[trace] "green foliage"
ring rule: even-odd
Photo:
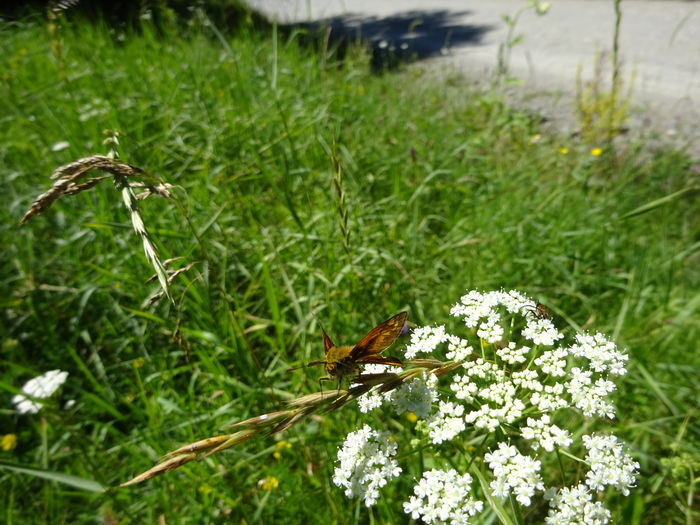
[[[612,0],[615,14],[611,53],[608,58],[607,53],[598,52],[595,58],[593,78],[584,83],[580,65],[577,72],[575,105],[574,111],[580,125],[580,130],[583,140],[591,144],[600,144],[607,143],[609,149],[613,147],[613,139],[625,131],[625,125],[629,117],[629,111],[634,81],[634,73],[626,83],[622,77],[622,62],[619,55],[620,29],[622,18],[621,0]],[[606,81],[604,77],[609,65],[610,71],[610,83]]]
[[[611,87],[607,88],[604,77],[607,70],[608,56],[604,53],[596,53],[593,76],[589,81],[583,82],[581,67],[577,71],[575,104],[574,110],[583,140],[590,144],[602,144],[622,133],[629,118],[629,114],[634,76],[629,79],[626,92],[622,77],[618,76],[614,79]]]
[[[638,489],[615,507],[618,523],[681,523],[693,521],[687,495],[693,476],[662,462],[674,447],[697,459],[696,395],[700,372],[694,342],[700,338],[698,254],[697,173],[684,155],[631,145],[605,165],[582,145],[553,138],[532,141],[537,125],[491,96],[472,93],[458,76],[439,82],[419,68],[384,76],[371,76],[363,48],[351,47],[340,64],[331,50],[318,51],[300,44],[298,31],[283,37],[243,30],[228,38],[203,19],[164,37],[144,24],[136,34],[73,21],[62,26],[62,62],[58,63],[44,22],[0,25],[0,150],[2,329],[0,386],[6,394],[0,414],[3,432],[17,434],[18,446],[0,457],[8,462],[114,486],[151,467],[162,453],[216,433],[229,423],[279,408],[286,399],[317,389],[318,369],[286,373],[287,368],[322,357],[320,321],[339,344],[351,344],[383,319],[406,308],[416,324],[444,323],[449,306],[467,289],[519,288],[543,301],[565,327],[605,331],[630,351],[633,365],[620,391],[615,432],[630,443],[643,466]],[[164,514],[166,522],[330,523],[405,522],[400,504],[410,487],[388,486],[376,509],[346,499],[331,481],[336,446],[361,421],[350,406],[291,429],[283,438],[293,446],[279,453],[273,441],[255,440],[132,488],[95,494],[41,478],[1,471],[3,517],[7,523],[95,522],[154,523]],[[144,219],[164,258],[179,256],[199,263],[172,284],[175,307],[163,300],[153,308],[141,306],[158,285],[145,282],[151,272],[116,191],[107,184],[64,199],[20,229],[16,224],[35,196],[49,187],[48,175],[61,164],[104,151],[103,129],[121,130],[120,157],[175,185],[177,204],[153,197],[143,208]],[[77,402],[70,409],[47,409],[37,416],[16,416],[8,400],[27,378],[54,367],[71,372],[62,395]],[[343,180],[333,168],[334,151]]]

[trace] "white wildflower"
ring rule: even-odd
[[[452,439],[466,428],[463,417],[464,407],[460,405],[449,402],[441,401],[437,413],[432,415],[427,421],[431,440],[434,444],[439,444],[445,441]]]
[[[387,399],[387,394],[380,393],[378,387],[374,387],[374,388],[362,395],[358,399],[358,407],[362,413],[367,413],[382,406],[382,405]],[[387,365],[377,364],[368,364],[364,366],[363,374],[375,374],[386,373],[391,367]]]
[[[66,380],[68,373],[57,369],[49,371],[42,375],[34,378],[25,383],[22,389],[22,394],[15,395],[12,399],[19,414],[34,414],[39,412],[43,405],[35,399],[44,399],[53,395],[63,384]]]
[[[455,398],[469,402],[473,401],[475,394],[479,391],[479,387],[476,383],[472,381],[469,375],[456,375],[450,387],[450,388],[455,393]]]
[[[450,311],[452,316],[463,319],[467,327],[474,328],[482,318],[487,318],[497,313],[494,309],[498,304],[498,296],[492,293],[484,295],[474,290],[461,297],[460,302],[453,306]]]
[[[473,350],[468,341],[453,335],[448,335],[447,339],[448,343],[448,351],[446,355],[447,359],[458,361],[463,361],[468,359],[472,355]]]
[[[545,521],[546,525],[604,525],[610,522],[611,514],[609,510],[605,508],[601,502],[592,502],[592,495],[588,487],[583,483],[571,488],[563,488],[557,491],[550,499],[550,505],[551,509]]]
[[[369,391],[362,395],[358,399],[358,407],[362,413],[367,413],[380,407],[381,407],[385,400],[384,396],[375,388]]]
[[[410,344],[407,346],[404,354],[406,359],[414,359],[418,353],[425,353],[430,354],[434,352],[438,345],[447,340],[447,336],[444,326],[427,326],[423,327],[419,327],[412,331],[411,335]]]
[[[548,412],[552,412],[561,408],[569,407],[569,402],[563,397],[564,389],[564,385],[560,383],[552,383],[554,384],[544,386],[542,391],[535,391],[530,397],[531,404],[536,407],[539,411],[544,413]]]
[[[422,375],[414,378],[403,384],[397,389],[389,393],[390,398],[395,411],[398,415],[408,412],[413,412],[418,418],[425,419],[430,415],[432,405],[438,398],[437,385],[438,379],[434,374],[430,374],[424,371]]]
[[[576,343],[570,349],[571,354],[578,357],[584,357],[590,361],[590,368],[596,372],[607,372],[617,375],[623,375],[626,373],[625,364],[629,357],[618,350],[615,343],[609,340],[601,332],[594,335],[586,334],[576,334]]]
[[[522,428],[521,435],[526,439],[532,442],[532,447],[536,450],[542,448],[549,452],[553,451],[555,446],[568,447],[572,442],[569,432],[551,423],[550,416],[544,413],[539,420],[528,418],[526,426]]]
[[[590,470],[587,474],[586,484],[593,490],[603,490],[606,485],[613,485],[626,496],[629,495],[629,487],[634,487],[637,470],[641,466],[628,455],[624,453],[622,445],[614,435],[606,436],[593,434],[583,436],[583,443],[589,452],[585,459],[590,466]]]
[[[518,371],[512,373],[512,380],[513,384],[519,387],[533,391],[542,391],[543,386],[539,379],[537,371],[525,369],[526,370]]]
[[[492,402],[497,406],[493,407],[488,404],[482,404],[479,409],[469,412],[465,417],[466,422],[473,425],[477,428],[484,428],[491,432],[495,431],[501,423],[511,424],[520,418],[527,406],[519,399],[515,397],[516,391],[515,386],[511,383],[495,383],[479,391],[479,396]]]
[[[532,341],[536,345],[552,346],[556,341],[565,337],[556,328],[551,320],[548,319],[532,318],[528,320],[526,327],[522,331],[522,336]]]
[[[495,478],[490,484],[494,497],[507,497],[512,490],[518,502],[522,505],[527,506],[531,505],[531,499],[536,490],[543,491],[544,485],[539,473],[541,466],[540,461],[519,453],[516,447],[500,443],[497,451],[485,454],[484,458],[488,463]]]
[[[584,415],[590,417],[596,415],[607,417],[611,419],[615,417],[615,410],[612,404],[606,400],[607,395],[611,392],[615,390],[615,384],[610,381],[600,378],[593,383],[591,376],[593,372],[587,371],[583,371],[578,368],[571,369],[571,379],[566,385],[567,390],[571,397],[573,404],[582,411]]]
[[[338,486],[345,488],[345,496],[350,497],[362,497],[367,507],[374,505],[379,497],[379,489],[385,485],[388,479],[399,476],[401,469],[392,457],[396,454],[397,446],[396,442],[389,439],[389,432],[377,432],[366,424],[361,430],[349,433],[338,454],[339,465],[334,470],[333,482]]]
[[[410,497],[409,501],[403,504],[404,512],[411,515],[412,519],[416,520],[420,519],[423,523],[440,525],[449,523],[457,525],[468,524],[469,518],[483,511],[483,502],[473,499],[470,495],[472,477],[468,474],[461,475],[455,470],[444,471],[435,469],[423,473],[422,478],[414,488],[414,496]]]
[[[516,349],[516,342],[510,342],[506,347],[498,349],[496,351],[497,356],[506,363],[515,364],[524,363],[527,359],[526,357],[530,350],[526,345]]]
[[[500,382],[507,381],[507,377],[505,373],[497,364],[486,361],[483,358],[479,358],[474,361],[465,362],[462,366],[466,374],[470,376],[475,377],[492,382]]]
[[[501,340],[504,334],[504,330],[500,323],[500,315],[492,314],[487,319],[487,320],[481,323],[477,331],[477,336],[489,343],[495,343]]]
[[[566,349],[558,348],[545,351],[538,357],[534,360],[534,364],[540,368],[544,374],[550,375],[556,377],[560,377],[565,375],[565,368],[567,363],[566,359],[568,355],[568,351]]]
[[[499,291],[499,302],[506,308],[509,313],[519,313],[524,314],[528,307],[536,303],[516,290],[511,290],[507,292]]]

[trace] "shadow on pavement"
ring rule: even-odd
[[[493,28],[486,25],[454,24],[454,18],[470,14],[468,11],[456,12],[445,10],[421,10],[401,13],[386,17],[365,16],[357,14],[351,14],[329,18],[314,23],[294,24],[288,27],[304,28],[309,30],[312,35],[322,34],[330,30],[330,44],[337,46],[338,58],[342,59],[345,47],[350,43],[360,41],[367,43],[372,51],[372,69],[377,72],[393,69],[400,64],[446,54],[450,48],[479,44],[484,34]]]

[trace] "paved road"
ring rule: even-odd
[[[377,47],[386,42],[400,50],[401,45],[421,57],[456,67],[474,79],[487,78],[495,66],[498,46],[506,39],[507,27],[502,18],[503,14],[513,15],[527,3],[523,0],[248,0],[251,6],[282,23],[296,23],[306,21],[330,21],[336,31],[354,34],[361,29],[363,37]],[[621,53],[627,78],[634,72],[633,97],[636,117],[633,124],[637,130],[654,129],[660,134],[688,144],[695,153],[700,151],[700,2],[622,0]],[[511,72],[524,81],[524,92],[555,95],[530,98],[530,103],[566,130],[575,126],[569,116],[577,69],[583,65],[584,78],[591,78],[596,50],[610,50],[614,21],[612,0],[552,0],[550,12],[540,17],[530,11],[523,13],[515,30],[525,38],[512,52]]]

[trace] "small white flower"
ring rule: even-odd
[[[503,405],[499,407],[492,407],[485,403],[477,410],[469,412],[465,417],[466,422],[473,425],[477,428],[487,429],[490,433],[494,431],[503,423],[511,424],[521,417],[526,407],[521,400],[511,397],[503,399]]]
[[[487,453],[484,457],[493,473],[495,478],[490,484],[494,497],[507,497],[512,490],[520,504],[526,506],[531,505],[531,499],[536,490],[543,491],[544,485],[539,473],[541,466],[540,461],[519,453],[516,447],[507,445],[502,442],[497,450],[491,453]]]
[[[429,430],[429,436],[434,444],[439,444],[445,441],[452,439],[466,428],[463,417],[464,407],[450,402],[440,401],[438,412],[430,417],[427,421]]]
[[[534,370],[527,370],[517,371],[512,373],[512,380],[513,384],[519,387],[533,391],[542,391],[543,386],[539,379],[537,372]]]
[[[604,525],[610,522],[611,516],[610,511],[604,507],[601,502],[592,502],[592,495],[588,487],[583,483],[571,488],[562,488],[549,497],[551,510],[544,522],[548,525]]]
[[[469,375],[456,375],[450,387],[455,394],[455,398],[469,402],[473,401],[477,392],[479,391],[479,387],[476,383],[472,381]]]
[[[392,457],[396,454],[397,446],[396,442],[389,439],[389,432],[377,432],[366,424],[361,430],[349,433],[338,454],[339,465],[334,470],[333,481],[335,485],[345,488],[345,496],[350,497],[362,497],[367,507],[374,505],[379,497],[379,489],[385,485],[388,479],[399,476],[401,469]]]
[[[463,319],[467,327],[474,328],[482,318],[487,318],[493,315],[498,315],[494,309],[498,304],[498,296],[493,294],[482,294],[477,291],[473,290],[461,297],[460,302],[452,307],[450,311],[452,316]]]
[[[437,385],[438,379],[435,375],[425,372],[420,376],[416,377],[406,383],[402,384],[399,388],[389,393],[390,398],[395,411],[398,415],[408,412],[413,412],[418,418],[425,419],[430,415],[432,405],[438,398]]]
[[[530,402],[540,411],[544,413],[548,412],[552,412],[561,408],[569,407],[569,402],[563,397],[564,389],[564,385],[560,383],[554,383],[550,385],[544,385],[543,391],[535,391],[530,397]]]
[[[526,406],[521,400],[516,397],[517,390],[514,384],[506,379],[501,382],[495,382],[479,390],[477,394],[478,397],[490,402],[491,404],[485,403],[481,405],[479,409],[470,412],[464,417],[467,423],[472,424],[477,428],[485,428],[492,433],[502,423],[512,424],[521,417]]]
[[[472,479],[469,474],[460,475],[456,470],[443,471],[434,469],[434,470],[424,472],[422,478],[414,488],[414,496],[410,497],[409,501],[403,504],[404,512],[411,515],[412,519],[416,520],[421,519],[423,523],[440,525],[449,523],[459,525],[469,523],[469,518],[483,511],[483,502],[473,499],[470,495]]]
[[[413,378],[391,392],[381,393],[378,386],[358,398],[358,405],[361,413],[367,413],[382,406],[386,402],[390,403],[398,415],[408,412],[413,412],[418,418],[425,419],[430,415],[432,404],[438,399],[437,385],[438,379],[434,374],[430,374],[424,371],[422,375]],[[371,374],[386,373],[390,367],[385,365],[369,364],[365,366],[364,373]]]
[[[571,379],[566,385],[567,390],[571,397],[573,404],[582,411],[584,415],[590,417],[596,415],[607,417],[611,419],[615,417],[615,410],[612,404],[608,402],[606,398],[609,393],[615,390],[615,384],[610,381],[599,378],[594,384],[592,381],[592,372],[588,371],[583,371],[578,368],[571,369]]]
[[[375,387],[358,398],[358,407],[362,413],[367,413],[382,406],[382,405],[387,399],[387,394],[383,394],[378,391],[378,387]],[[374,364],[366,364],[363,371],[366,374],[378,374],[387,372],[390,368],[388,365]]]
[[[596,333],[595,335],[581,334],[576,334],[576,343],[570,349],[571,354],[578,357],[584,357],[590,361],[590,368],[596,372],[607,372],[617,375],[624,375],[626,372],[625,363],[628,359],[628,356],[617,350],[615,343],[609,340],[602,333]]]
[[[481,323],[477,331],[477,336],[489,343],[495,343],[501,340],[504,334],[504,330],[500,323],[500,316],[496,314],[491,314],[487,319],[487,320]]]
[[[426,326],[424,327],[419,327],[412,331],[411,335],[410,344],[406,347],[405,354],[405,358],[410,359],[415,358],[418,353],[425,353],[430,354],[434,352],[438,345],[447,340],[444,326]]]
[[[474,361],[470,361],[466,362],[462,365],[467,375],[489,381],[490,382],[499,382],[506,381],[507,379],[505,372],[499,368],[498,364],[485,361],[483,358],[479,358]]]
[[[22,388],[22,394],[15,395],[12,399],[19,414],[34,414],[39,412],[43,405],[41,403],[29,398],[40,399],[44,399],[53,395],[63,384],[69,373],[58,369],[49,371],[42,375],[29,380]]]
[[[511,290],[507,292],[499,292],[499,300],[500,304],[504,305],[509,313],[520,313],[523,315],[536,304],[534,301],[515,290]]]
[[[369,391],[362,395],[358,399],[358,407],[362,413],[367,413],[380,407],[381,407],[385,400],[382,394],[375,388]]]
[[[524,363],[527,359],[526,357],[530,350],[530,348],[526,346],[520,348],[516,348],[516,342],[510,342],[507,347],[497,349],[496,353],[499,358],[505,362],[511,364],[515,364]]]
[[[566,349],[557,348],[545,351],[540,356],[535,359],[534,364],[540,368],[544,374],[556,377],[560,377],[565,375],[565,368],[567,363],[566,359],[568,355],[568,351]]]
[[[452,335],[448,335],[448,350],[446,357],[451,360],[458,361],[463,361],[468,359],[472,355],[473,350],[468,341]]]
[[[555,446],[567,447],[573,442],[568,431],[562,429],[555,425],[551,424],[549,415],[545,414],[538,420],[531,418],[527,418],[527,425],[522,429],[521,434],[525,439],[533,442],[532,446],[535,450],[542,448],[549,452],[553,451]]]
[[[547,319],[534,318],[530,318],[522,332],[522,336],[533,341],[535,345],[551,346],[558,340],[564,337],[556,328],[551,320]]]
[[[58,152],[63,150],[69,147],[70,143],[66,141],[60,141],[55,143],[51,146],[51,150],[54,152]]]
[[[624,453],[622,445],[614,435],[606,436],[593,434],[583,436],[584,446],[590,451],[584,460],[590,464],[590,470],[587,474],[586,484],[593,490],[603,490],[606,485],[613,485],[626,496],[629,495],[629,487],[634,487],[637,470],[641,466],[628,455]]]

